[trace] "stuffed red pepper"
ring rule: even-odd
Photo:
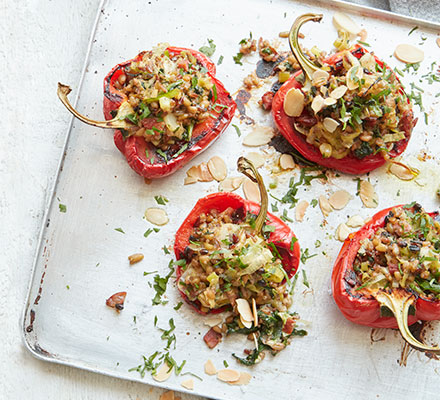
[[[362,174],[378,168],[388,160],[401,154],[406,148],[416,121],[413,114],[412,106],[399,80],[392,70],[375,56],[360,45],[356,45],[319,60],[320,67],[310,61],[300,49],[298,41],[299,28],[306,21],[320,21],[322,16],[314,14],[307,14],[298,18],[293,25],[290,34],[290,42],[292,51],[303,70],[291,77],[275,94],[272,105],[272,114],[278,128],[284,137],[307,159],[323,166],[352,174]]]
[[[383,328],[399,328],[404,339],[411,345],[421,351],[440,352],[439,347],[431,347],[421,343],[413,337],[408,326],[419,320],[440,320],[440,218],[438,212],[428,213],[416,202],[408,205],[392,207],[379,212],[357,232],[349,236],[344,243],[335,263],[332,276],[332,288],[335,301],[346,318],[358,324]]]
[[[234,114],[236,105],[220,81],[215,78],[215,65],[203,54],[195,50],[159,45],[150,51],[143,52],[133,59],[120,64],[113,68],[104,80],[104,110],[105,122],[93,121],[81,115],[71,107],[67,99],[70,88],[59,83],[58,93],[64,104],[76,117],[89,124],[101,127],[115,129],[114,140],[117,147],[123,153],[132,169],[146,178],[158,178],[166,176],[176,171],[202,151],[226,129]]]
[[[296,315],[288,312],[291,302],[288,283],[297,270],[300,256],[300,248],[295,236],[289,227],[277,217],[267,212],[267,194],[261,177],[248,159],[240,158],[239,169],[248,176],[258,182],[262,200],[261,206],[232,193],[227,192],[211,194],[199,200],[177,232],[174,247],[175,255],[178,260],[185,260],[185,264],[177,269],[177,285],[182,296],[198,313],[205,314],[231,310],[233,314],[223,329],[223,333],[239,332],[249,334],[259,332],[257,348],[245,359],[239,359],[244,363],[254,363],[258,361],[264,347],[274,352],[282,350],[290,340],[290,336],[305,334],[295,329]],[[221,332],[210,331],[205,337],[208,347],[214,347],[221,338]],[[253,170],[254,176],[247,173],[247,169]]]

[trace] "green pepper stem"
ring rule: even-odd
[[[414,304],[416,296],[403,290],[394,290],[390,293],[384,290],[380,290],[373,295],[380,304],[391,310],[395,317],[398,325],[399,330],[403,338],[409,345],[417,350],[436,354],[440,354],[440,348],[437,346],[430,346],[420,342],[412,334],[408,325],[408,315],[410,306]]]
[[[90,125],[95,126],[102,128],[123,129],[129,131],[133,130],[137,126],[128,122],[124,119],[120,119],[118,116],[110,120],[104,121],[100,121],[92,120],[76,111],[70,103],[67,96],[71,92],[71,88],[67,85],[61,84],[63,83],[58,83],[57,94],[60,100],[67,109],[77,118],[83,122]]]
[[[267,193],[262,176],[259,173],[255,167],[252,162],[244,157],[240,157],[237,162],[238,171],[245,175],[254,182],[258,184],[260,195],[261,203],[259,212],[255,222],[255,231],[261,235],[263,235],[263,227],[267,217],[268,207],[268,197]],[[248,172],[248,169],[252,171],[253,175]]]
[[[318,22],[322,20],[323,16],[322,14],[317,14],[309,13],[300,16],[295,20],[291,28],[289,35],[289,42],[291,50],[296,59],[307,78],[311,81],[314,72],[321,69],[315,65],[305,56],[300,47],[299,40],[299,31],[302,25],[306,22],[311,21]]]

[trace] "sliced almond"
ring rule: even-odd
[[[372,185],[369,181],[361,181],[360,186],[360,190],[359,195],[363,204],[368,208],[374,208],[378,206],[378,197]]]
[[[370,71],[375,71],[376,61],[374,57],[371,53],[365,53],[359,60],[360,63],[362,67],[367,69]]]
[[[184,185],[193,184],[199,181],[198,180],[198,179],[194,177],[190,176],[186,176],[188,177],[185,177],[184,181]]]
[[[324,70],[320,69],[319,69],[315,71],[312,76],[312,84],[316,86],[321,85],[327,82],[330,76],[328,72]]]
[[[226,191],[231,192],[239,188],[243,182],[244,178],[240,177],[229,177],[219,183],[219,191]]]
[[[359,82],[363,77],[363,68],[359,65],[353,65],[348,71],[346,75],[346,84],[348,88],[348,89],[353,90],[357,89],[359,86]]]
[[[309,205],[309,203],[305,200],[301,200],[297,205],[295,209],[295,217],[296,221],[301,222],[303,221],[305,213]]]
[[[207,166],[210,173],[214,179],[218,181],[222,181],[226,178],[227,174],[227,168],[226,164],[223,159],[217,156],[214,156],[208,161]]]
[[[186,173],[188,177],[192,177],[198,179],[199,173],[199,169],[197,165],[193,166],[186,172]]]
[[[399,60],[405,63],[412,63],[410,64],[422,62],[424,58],[424,51],[419,48],[409,44],[399,44],[396,48],[394,52],[395,57]]]
[[[324,216],[327,217],[332,210],[332,208],[328,200],[324,195],[320,195],[318,199],[320,208]]]
[[[257,203],[261,202],[260,192],[258,186],[258,184],[254,182],[247,178],[244,180],[243,187],[243,191],[245,196],[247,200],[253,201]]]
[[[365,42],[367,38],[368,34],[366,30],[365,29],[361,29],[361,30],[358,34],[360,41],[361,41]]]
[[[254,317],[250,306],[247,300],[245,299],[236,299],[237,309],[238,313],[239,313],[243,323],[243,321],[252,323],[254,321]]]
[[[336,235],[338,240],[343,242],[349,236],[350,232],[350,231],[346,224],[344,223],[340,223],[336,231]]]
[[[284,111],[288,116],[292,117],[296,117],[300,116],[304,108],[305,103],[305,99],[304,95],[301,90],[296,88],[291,88],[286,94],[283,105]]]
[[[335,98],[333,99],[338,99],[344,96],[348,88],[344,85],[341,85],[335,89],[330,93],[330,97]]]
[[[204,370],[207,375],[214,375],[218,372],[217,371],[213,363],[210,359],[208,359],[204,366]]]
[[[171,368],[167,363],[163,363],[159,368],[157,371],[156,375],[153,375],[153,379],[159,382],[162,382],[167,380],[171,375],[173,369],[172,365]]]
[[[303,128],[302,126],[296,123],[294,123],[294,127],[297,132],[298,130],[298,132],[303,134],[306,135],[308,134],[308,130]]]
[[[350,38],[353,39],[361,32],[361,28],[346,14],[341,12],[336,12],[333,16],[333,23],[336,29],[345,31],[349,33],[350,34]]]
[[[311,107],[315,114],[316,114],[320,111],[321,111],[324,106],[324,98],[321,96],[319,95],[315,97],[314,98],[312,102]]]
[[[193,390],[194,388],[194,380],[192,379],[188,379],[188,380],[181,382],[181,386],[189,390]]]
[[[289,170],[295,168],[295,163],[293,157],[289,154],[282,154],[280,157],[279,161],[281,169],[284,170]]]
[[[237,382],[239,379],[241,374],[237,371],[232,369],[222,369],[217,372],[217,378],[222,381],[227,382]]]
[[[202,182],[210,182],[214,180],[214,179],[210,172],[206,163],[200,163],[202,164],[198,165],[198,180]]]
[[[395,161],[391,161],[391,162],[387,170],[401,180],[408,181],[415,179],[418,175],[419,175],[420,171],[414,168],[408,166],[402,163]]]
[[[252,375],[247,372],[240,372],[240,376],[238,380],[234,382],[229,382],[230,384],[235,385],[245,385],[249,384],[250,380],[252,379]]]
[[[203,321],[204,325],[206,325],[210,327],[213,327],[218,325],[222,323],[223,322],[223,318],[219,315],[212,315],[204,318]]]
[[[439,48],[440,46],[440,38],[439,36],[436,40],[436,42]]]
[[[364,223],[364,219],[361,216],[357,215],[353,215],[355,216],[351,216],[346,223],[347,226],[353,228],[361,227]]]
[[[149,208],[146,210],[144,215],[147,221],[153,224],[158,226],[162,226],[168,223],[169,219],[165,210],[163,209],[152,207],[154,208]]]
[[[256,303],[255,298],[252,298],[252,307],[254,322],[254,326],[257,327],[258,325],[258,316]]]
[[[266,127],[260,126],[254,128],[253,132],[252,132],[245,137],[243,141],[243,145],[251,147],[258,147],[263,145],[268,144],[274,135],[274,130],[270,127]]]
[[[325,106],[329,106],[333,105],[337,103],[337,100],[332,97],[328,97],[324,99],[324,104]]]
[[[174,391],[168,391],[166,392],[165,392],[161,395],[159,400],[176,400]]]
[[[252,162],[255,168],[259,168],[264,165],[265,161],[265,157],[260,153],[255,152],[251,152],[247,154],[246,155],[245,157]]]
[[[339,125],[339,122],[329,117],[325,117],[323,121],[323,125],[326,130],[331,133],[333,133]]]
[[[331,206],[336,210],[340,210],[344,208],[347,205],[351,198],[350,194],[345,190],[338,190],[330,196],[328,200]]]

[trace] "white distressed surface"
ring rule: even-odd
[[[21,316],[31,268],[48,193],[57,167],[62,145],[70,117],[56,98],[56,84],[58,80],[69,82],[74,86],[78,83],[86,52],[89,36],[100,0],[49,1],[39,0],[0,0],[0,93],[0,107],[2,115],[0,119],[0,330],[0,399],[14,400],[19,399],[91,399],[96,400],[137,399],[158,399],[162,391],[143,384],[125,381],[37,360],[23,347],[21,331]],[[182,395],[183,400],[195,399],[195,396]]]

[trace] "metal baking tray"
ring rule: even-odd
[[[148,285],[154,275],[144,276],[143,272],[156,270],[165,276],[170,257],[160,249],[172,244],[174,233],[198,198],[217,190],[217,184],[205,183],[183,186],[185,170],[218,154],[227,161],[230,176],[237,175],[235,164],[238,156],[254,150],[241,145],[242,140],[254,127],[235,118],[242,131],[240,139],[232,126],[205,152],[172,176],[147,184],[131,170],[113,144],[112,133],[73,120],[66,133],[66,142],[51,200],[46,209],[23,318],[23,333],[26,346],[37,358],[117,377],[182,391],[180,383],[185,378],[173,376],[164,383],[157,383],[147,374],[143,380],[139,374],[127,371],[141,362],[141,355],[148,355],[163,347],[159,332],[153,325],[154,315],[158,318],[158,327],[168,327],[168,318],[175,318],[177,346],[171,353],[178,363],[187,360],[185,370],[203,377],[203,381],[195,380],[194,394],[220,399],[293,398],[411,398],[426,399],[438,396],[438,363],[420,353],[410,352],[406,367],[398,365],[403,343],[396,331],[384,330],[378,335],[386,340],[372,341],[378,333],[346,321],[333,302],[330,291],[330,277],[335,257],[342,244],[334,239],[335,228],[350,215],[370,216],[375,210],[364,208],[356,193],[356,183],[352,176],[335,176],[325,184],[315,181],[300,191],[301,198],[309,200],[345,187],[354,197],[344,210],[331,213],[324,224],[319,207],[308,209],[303,223],[290,223],[303,248],[318,254],[301,266],[307,274],[311,289],[304,287],[300,274],[295,292],[293,309],[299,313],[309,332],[308,336],[296,340],[275,358],[268,355],[262,363],[249,369],[254,379],[245,387],[231,386],[203,373],[203,363],[210,358],[219,369],[225,360],[235,369],[246,370],[230,357],[233,351],[240,353],[247,339],[231,335],[214,350],[209,350],[201,340],[206,328],[202,318],[184,305],[178,312],[172,308],[181,300],[174,285],[170,280],[166,295],[168,305],[152,306],[153,289]],[[306,12],[324,13],[322,24],[310,23],[304,26],[305,45],[329,49],[336,35],[331,20],[334,10],[345,10],[368,31],[368,41],[378,56],[393,66],[403,67],[391,54],[399,42],[422,43],[426,58],[418,72],[424,75],[439,57],[440,50],[435,43],[440,25],[341,2],[319,1],[226,0],[211,2],[202,0],[160,1],[135,0],[128,2],[106,0],[100,4],[81,81],[75,88],[78,110],[96,119],[102,118],[102,81],[107,72],[115,65],[160,42],[196,48],[206,44],[206,38],[213,39],[217,49],[213,59],[225,56],[217,74],[231,93],[236,93],[246,75],[255,69],[256,55],[246,59],[243,66],[235,65],[231,57],[238,52],[238,41],[253,31],[254,37],[277,38],[280,31],[288,30],[295,17]],[[430,121],[426,126],[422,112],[403,160],[422,172],[416,181],[404,182],[386,173],[385,167],[368,175],[379,195],[378,209],[418,199],[428,211],[438,207],[435,193],[439,180],[438,163],[439,99],[434,96],[440,89],[440,83],[427,84],[410,75],[403,78],[404,84],[414,80],[424,91],[424,105]],[[144,211],[155,204],[153,195],[164,195],[170,200],[166,207],[171,222],[145,239],[143,234],[150,225],[143,219]],[[258,125],[272,125],[270,117],[259,110],[257,104],[262,89],[253,93],[246,111]],[[122,289],[128,292],[125,308],[119,315],[105,305],[105,299]],[[278,175],[278,187],[270,193],[279,196],[286,192],[289,178],[300,174],[298,169]],[[274,178],[269,175],[277,156],[266,146],[261,149],[269,157],[263,172],[267,185]],[[136,252],[145,253],[145,261],[130,267],[126,256]],[[59,212],[59,202],[67,206],[67,213]],[[432,323],[429,329],[433,335],[438,324]],[[409,32],[415,25],[420,28],[409,36]],[[321,247],[315,248],[316,239],[321,240]],[[114,229],[122,228],[125,234]]]

